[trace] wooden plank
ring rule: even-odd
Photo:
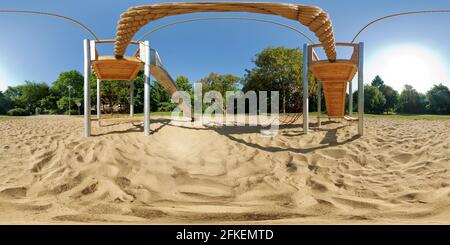
[[[137,75],[142,66],[142,62],[138,59],[133,57],[125,57],[122,59],[116,59],[111,56],[100,56],[95,62],[94,60],[93,68],[98,78],[105,80],[133,80]]]

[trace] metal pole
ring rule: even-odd
[[[363,123],[364,117],[364,43],[360,41],[359,46],[359,52],[358,73],[358,134],[362,136],[364,133],[364,121]]]
[[[144,46],[145,50],[145,54],[144,75],[144,135],[149,137],[150,133],[150,83],[151,75],[150,71],[151,67],[151,62],[150,45],[149,41],[145,41],[143,46]]]
[[[133,117],[134,115],[134,81],[132,81],[134,80],[130,81],[130,117]]]
[[[304,134],[308,134],[309,126],[309,119],[308,98],[308,45],[304,43],[303,48],[303,128]]]
[[[69,84],[68,88],[69,92],[69,116],[71,116],[71,103],[70,105],[71,97],[71,87]]]
[[[101,80],[99,79],[97,79],[96,90],[96,101],[97,115],[97,119],[100,120],[101,114],[101,84]]]
[[[349,103],[348,107],[349,111],[349,116],[352,117],[353,113],[353,96],[352,81],[349,81]]]
[[[90,80],[91,74],[90,53],[90,43],[88,39],[84,39],[83,44],[84,42],[84,137],[89,137],[91,133],[90,111],[91,107],[90,106]]]
[[[317,116],[318,126],[320,129],[321,125],[321,103],[322,85],[321,81],[317,81]]]

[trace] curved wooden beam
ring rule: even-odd
[[[128,45],[136,33],[144,26],[150,22],[169,16],[202,12],[244,12],[275,15],[298,21],[309,28],[318,38],[322,44],[329,61],[335,61],[336,57],[336,48],[332,24],[328,14],[318,7],[294,4],[261,2],[189,2],[187,3],[164,3],[151,5],[132,7],[122,14],[118,23],[115,44],[115,54],[116,58],[122,58],[126,51]]]

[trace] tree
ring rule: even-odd
[[[175,105],[171,105],[170,100],[171,100],[171,96],[165,89],[158,81],[152,81],[151,85],[150,96],[150,103],[151,101],[150,107],[152,111],[169,111],[174,108],[175,108]]]
[[[392,88],[392,87],[385,84],[385,83],[379,75],[378,75],[373,79],[372,84],[372,86],[377,87],[385,98],[386,102],[383,111],[388,113],[395,110],[398,102],[398,92]]]
[[[450,114],[450,92],[449,88],[442,84],[438,84],[440,85],[434,85],[432,89],[429,90],[426,94],[426,99],[428,103],[427,108],[431,113],[438,114]]]
[[[84,97],[84,78],[82,74],[78,71],[74,70],[66,71],[60,73],[57,79],[53,83],[51,89],[51,93],[58,99],[56,104],[60,111],[72,110],[72,109],[76,108],[75,101]],[[69,101],[69,86],[71,87],[70,92],[70,104]],[[70,105],[71,108],[69,108],[69,103]]]
[[[384,82],[379,75],[376,75],[376,76],[373,80],[371,85],[378,88],[378,90],[379,88],[381,92],[385,86],[385,83]]]
[[[365,112],[370,113],[378,114],[382,114],[385,106],[386,100],[377,86],[365,85],[364,90],[364,99],[365,103],[364,104]]]
[[[223,75],[215,73],[210,73],[208,76],[201,79],[197,82],[202,84],[202,94],[204,95],[206,92],[211,91],[216,91],[220,92],[223,98],[225,98],[226,92],[229,91],[236,91],[238,90],[237,86],[239,81],[240,81],[240,78],[235,76],[231,74],[223,74]]]
[[[175,81],[180,91],[192,92],[192,84],[190,84],[189,79],[185,76],[180,75],[182,76],[177,76],[176,81]]]
[[[9,97],[5,96],[2,92],[1,90],[0,92],[0,114],[3,115],[7,113],[13,106],[12,102]]]
[[[302,72],[302,65],[301,61],[303,56],[299,48],[292,49],[281,47],[271,47],[265,49],[256,55],[253,61],[256,67],[250,70],[246,70],[246,74],[242,82],[244,92],[252,90],[258,93],[258,91],[279,91],[281,100],[280,109],[281,112],[297,111],[302,101],[302,89],[301,82],[303,77]],[[315,80],[310,72],[308,78],[310,82],[310,87],[309,94],[315,96]]]
[[[424,101],[422,101],[423,99],[419,93],[410,85],[405,85],[404,89],[401,93],[399,99],[398,111],[402,113],[409,113],[413,114],[415,113],[419,113],[424,110],[422,108],[424,105]]]
[[[384,108],[384,112],[388,112],[387,113],[395,111],[398,103],[399,97],[399,96],[398,92],[391,87],[389,86],[385,86],[383,91],[381,91],[383,94],[386,100],[386,103]]]
[[[69,85],[72,86],[71,93],[71,97],[78,98],[83,98],[84,88],[83,90],[84,82],[84,77],[79,71],[73,70],[70,71],[65,71],[60,73],[57,79],[53,83],[51,87],[52,93],[60,97],[64,96],[68,96],[69,91],[68,88]]]
[[[35,113],[39,101],[49,95],[49,86],[45,83],[40,83],[25,81],[25,85],[20,85],[16,87],[19,95],[16,99],[17,105],[21,105],[18,107],[25,109],[31,114]]]

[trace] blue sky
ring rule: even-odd
[[[193,82],[205,76],[210,72],[229,73],[242,76],[245,70],[253,67],[252,61],[253,55],[268,46],[300,47],[307,41],[290,30],[264,23],[223,20],[224,21],[196,22],[169,27],[153,34],[148,37],[152,47],[157,49],[165,66],[172,76],[185,75]],[[374,25],[360,36],[359,41],[364,41],[366,46],[366,82],[370,82],[376,73],[386,77],[385,82],[400,90],[405,83],[412,83],[419,91],[424,92],[435,83],[443,83],[450,87],[450,44],[450,14],[435,14],[402,17]],[[82,40],[89,37],[88,33],[76,25],[66,21],[50,17],[19,14],[0,14],[0,90],[22,83],[26,80],[41,81],[52,83],[61,71],[75,69],[81,71],[83,60]],[[365,1],[349,0],[289,1],[285,2],[319,6],[330,14],[333,23],[337,42],[349,42],[359,29],[370,20],[396,12],[435,9],[450,9],[450,0],[427,0],[369,0]],[[92,28],[101,39],[112,39],[115,35],[116,24],[121,13],[131,6],[151,4],[166,1],[154,1],[62,0],[58,1],[52,0],[1,0],[0,9],[15,9],[54,12],[72,17]],[[241,13],[209,13],[175,16],[159,20],[144,27],[136,36],[163,24],[182,19],[207,16],[224,17],[228,16],[255,17],[279,21],[296,27],[314,38],[313,34],[297,22],[279,17]],[[112,55],[112,45],[107,46],[101,50],[102,54]],[[398,67],[398,62],[404,65]]]

